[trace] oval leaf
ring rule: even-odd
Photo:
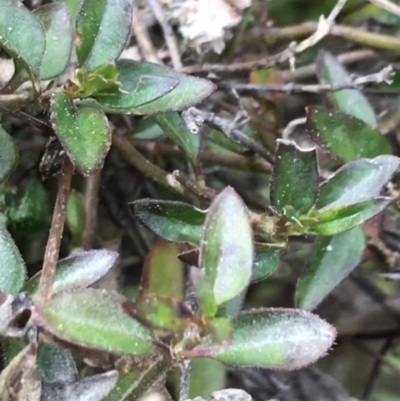
[[[220,305],[234,298],[243,292],[248,285],[251,277],[254,254],[253,245],[253,236],[247,209],[242,200],[231,187],[227,187],[214,200],[208,211],[203,231],[200,253],[199,262],[205,273],[212,283],[216,303]]]
[[[16,166],[18,158],[17,150],[12,138],[0,125],[0,148],[2,149],[0,155],[0,183],[4,181],[14,168]]]
[[[383,188],[391,178],[400,165],[400,158],[389,155],[381,156],[374,159],[363,159],[350,162],[341,167],[336,173],[321,185],[316,207],[319,209],[349,205],[379,196]]]
[[[65,291],[69,291],[86,288],[101,279],[115,264],[118,258],[118,253],[110,250],[102,249],[104,250],[93,250],[77,253],[61,260],[57,264],[55,279],[52,288],[52,294],[56,294]],[[29,294],[34,295],[38,289],[41,272],[39,272],[28,281],[24,287],[24,291],[28,292]]]
[[[155,244],[146,258],[141,277],[140,292],[141,296],[150,294],[173,299],[179,301],[183,301],[184,295],[184,264],[178,259],[179,247],[175,244],[164,241],[160,241]]]
[[[91,175],[98,171],[102,166],[106,155],[111,145],[111,135],[107,119],[103,112],[97,108],[85,105],[75,105],[64,94],[60,93],[53,96],[51,100],[51,120],[53,128],[57,136],[76,168],[84,175]]]
[[[146,296],[147,295],[139,297],[135,302],[125,302],[123,305],[125,312],[146,326],[154,330],[161,330],[161,332],[172,333],[176,334],[184,331],[187,316],[185,306],[180,302],[175,300],[152,295]]]
[[[307,122],[309,132],[316,141],[325,147],[333,154],[345,162],[361,158],[372,158],[384,154],[391,154],[391,148],[387,141],[377,129],[373,128],[361,120],[347,114],[331,111],[323,107],[309,106],[307,109]]]
[[[124,99],[124,95],[116,96],[102,96],[97,98],[97,100],[104,110],[111,113],[130,113],[140,115],[182,110],[202,101],[209,96],[215,89],[215,85],[210,81],[177,72],[167,67],[161,65],[145,62],[136,62],[129,60],[121,59],[116,64],[118,70],[121,83],[121,89],[134,94],[135,87],[144,79],[158,79],[159,85],[163,84],[166,91],[169,84],[174,84],[172,88],[161,95],[155,96],[156,92],[161,93],[156,86],[150,86],[144,87],[140,93],[144,97],[146,94],[149,100],[152,95],[154,100],[133,104],[129,107],[121,107],[119,99]]]
[[[180,147],[190,159],[195,160],[197,159],[200,149],[200,135],[192,134],[188,129],[180,116],[177,112],[170,112],[168,113],[161,113],[154,116],[155,120],[159,126],[163,129],[164,133],[170,138],[170,140]]]
[[[363,121],[372,127],[377,127],[377,120],[373,109],[363,94],[358,89],[345,89],[347,90],[334,91],[329,93],[328,96],[334,105],[336,109]],[[319,80],[321,84],[344,85],[351,83],[351,78],[345,69],[331,52],[323,51],[319,55],[317,61],[317,71]]]
[[[6,210],[5,213],[7,217],[7,225],[12,230],[21,230],[26,234],[36,233],[48,227],[49,205],[48,193],[39,180],[32,179],[27,185],[22,193],[17,195],[17,196]]]
[[[1,0],[0,25],[0,45],[15,58],[36,75],[39,75],[41,65],[46,45],[46,39],[44,29],[39,19],[28,10],[21,2],[14,0]]]
[[[355,204],[347,206],[336,207],[331,209],[324,209],[315,216],[317,221],[311,230],[320,235],[334,235],[353,228],[365,222],[380,213],[393,202],[393,198],[380,197]]]
[[[205,400],[209,399],[211,393],[218,390],[224,389],[226,385],[226,369],[225,365],[216,360],[203,358],[201,359],[195,359],[191,361],[190,388],[189,395],[190,399],[194,399],[199,396]]]
[[[167,240],[175,242],[187,242],[199,246],[202,233],[202,227],[206,217],[206,213],[188,204],[176,201],[162,201],[150,199],[142,199],[132,203],[133,214],[138,218],[140,222],[161,237]]]
[[[319,237],[316,242],[311,259],[309,267],[298,282],[296,293],[296,304],[299,308],[309,310],[313,309],[344,279],[358,266],[362,259],[366,244],[364,232],[360,226],[353,229],[331,237]]]
[[[140,74],[137,70],[136,64],[132,62],[124,62],[121,59],[116,65],[118,76],[118,80],[121,86],[119,92],[115,94],[98,93],[94,95],[101,107],[108,112],[114,113],[135,114],[135,110],[140,106],[166,95],[176,88],[179,84],[179,79],[171,76],[164,76],[148,74]]]
[[[11,236],[4,226],[0,224],[0,291],[7,294],[17,294],[21,289],[24,283],[26,276],[26,269],[21,255]]]
[[[146,140],[151,141],[160,138],[164,136],[164,132],[156,122],[155,116],[151,116],[142,118],[131,134],[134,139],[141,140]]]
[[[254,261],[251,281],[256,282],[264,279],[271,275],[279,265],[280,259],[280,251],[272,250],[259,249],[256,247],[255,257]]]
[[[38,324],[51,334],[60,339],[76,345],[96,350],[119,354],[127,354],[140,356],[149,355],[153,350],[152,339],[150,332],[133,319],[123,312],[121,304],[125,299],[116,294],[102,290],[90,289],[85,289],[78,292],[66,293],[60,293],[50,299],[42,309],[36,311],[36,319]]]
[[[46,46],[44,55],[42,61],[39,75],[41,79],[46,80],[56,77],[62,74],[66,69],[70,59],[74,37],[73,27],[71,17],[67,8],[63,3],[51,3],[35,9],[35,14],[42,23],[45,30],[46,38]]]
[[[208,277],[203,274],[205,273],[196,267],[191,266],[189,273],[190,277],[192,283],[196,294],[196,298],[200,308],[201,314],[206,318],[213,317],[217,314],[218,308],[215,298],[212,284],[208,278]]]
[[[123,50],[130,35],[132,19],[132,8],[133,0],[84,0],[77,17],[77,29],[79,37],[79,41],[77,47],[77,54],[79,66],[84,65],[85,69],[89,71],[93,70],[102,65],[115,61],[119,57]]]
[[[78,371],[72,355],[69,350],[47,343],[43,343],[39,345],[38,356],[38,366],[41,373],[42,380],[49,383],[74,382],[78,377]]]
[[[301,149],[293,142],[282,140],[278,140],[276,155],[276,161],[273,172],[270,192],[271,204],[279,210],[282,211],[289,207],[293,208],[299,215],[306,213],[313,205],[317,197],[318,191],[318,174],[316,154],[316,148],[305,150]]]
[[[198,356],[211,357],[229,365],[254,366],[271,369],[280,369],[289,370],[298,369],[308,365],[325,355],[332,345],[336,335],[336,329],[315,315],[305,311],[290,309],[270,309],[251,310],[244,312],[232,320],[234,328],[232,342],[225,346],[214,344],[199,346],[192,351],[191,357]]]

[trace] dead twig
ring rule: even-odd
[[[343,25],[333,25],[329,33],[330,35],[335,36],[358,43],[362,45],[378,49],[391,51],[400,52],[400,40],[398,37],[374,32],[371,32],[361,28],[357,28]],[[265,39],[268,43],[273,39],[282,39],[287,40],[308,35],[316,30],[319,25],[315,22],[308,22],[297,25],[280,28],[270,28],[265,34]]]
[[[267,161],[247,157],[239,155],[229,155],[217,153],[211,151],[203,150],[199,156],[201,161],[204,162],[215,164],[226,167],[238,169],[246,171],[251,171],[265,173],[271,173],[272,167]],[[162,154],[177,157],[185,158],[185,155],[178,147],[158,142],[148,142],[138,141],[133,143],[137,149],[157,154]]]
[[[189,360],[190,361],[185,361],[181,364],[180,368],[180,372],[179,401],[185,401],[189,399],[190,376],[191,370],[191,361]]]
[[[37,297],[37,305],[39,306],[44,304],[49,298],[51,294],[59,253],[60,246],[65,222],[68,197],[70,192],[72,175],[73,175],[74,168],[69,159],[65,157],[64,163],[60,174],[59,181],[58,191],[53,214],[48,240],[45,251],[44,260]]]
[[[341,85],[319,84],[313,84],[309,85],[290,83],[279,85],[281,84],[233,84],[232,88],[239,92],[249,93],[256,92],[276,92],[288,94],[303,93],[323,94],[323,93],[339,91],[347,89],[359,89],[367,83],[382,83],[380,82],[392,83],[394,73],[391,66],[387,66],[379,72],[365,76],[357,77],[351,82]]]
[[[369,400],[372,394],[378,379],[380,375],[382,366],[386,360],[385,356],[389,351],[392,346],[394,341],[394,337],[390,337],[386,339],[379,352],[379,358],[376,356],[364,390],[362,394],[361,399],[365,401]],[[395,372],[399,374],[400,372]]]
[[[299,67],[294,71],[289,70],[285,70],[279,71],[279,74],[285,82],[290,82],[296,80],[305,79],[316,75],[317,71],[316,62],[311,64]],[[371,50],[366,50],[362,49],[348,52],[337,55],[338,60],[341,64],[346,65],[354,63],[363,60],[371,59],[372,58],[377,57],[377,53]]]
[[[132,12],[133,13],[132,20],[132,29],[136,38],[138,45],[144,59],[150,62],[158,63],[160,62],[157,56],[157,53],[151,41],[148,33],[146,28],[141,19],[136,5],[136,1],[133,1]]]
[[[114,131],[113,136],[113,143],[123,155],[128,162],[143,174],[162,185],[179,194],[185,196],[190,197],[194,194],[203,199],[210,200],[215,196],[215,192],[209,188],[198,188],[197,184],[186,178],[179,172],[168,173],[142,156],[142,155],[126,137]]]
[[[369,2],[370,2],[381,8],[385,9],[387,11],[400,17],[400,7],[397,5],[388,0],[369,0]]]
[[[170,55],[173,67],[177,70],[181,70],[183,66],[180,56],[179,51],[178,43],[172,28],[168,22],[161,5],[158,0],[146,0],[152,10],[154,15],[162,29],[166,44],[168,48]]]
[[[256,69],[265,68],[269,68],[281,63],[289,61],[290,66],[292,70],[294,69],[295,57],[296,55],[313,46],[329,34],[334,24],[336,18],[344,6],[347,0],[338,0],[334,8],[326,19],[321,15],[319,22],[314,24],[315,28],[310,37],[309,37],[298,44],[294,42],[289,45],[286,49],[279,53],[262,59],[257,61],[223,64],[208,64],[185,67],[182,71],[193,74],[202,73],[213,72],[217,73],[228,72],[251,71]]]
[[[224,119],[215,115],[214,113],[200,110],[195,107],[190,108],[191,112],[200,116],[206,124],[213,128],[218,130],[224,134],[228,138],[235,142],[240,144],[246,148],[248,148],[271,164],[275,163],[272,155],[261,145],[259,143],[243,133],[238,127],[241,123],[238,121],[234,121],[233,123],[229,120]]]

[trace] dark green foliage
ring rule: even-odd
[[[367,239],[379,237],[370,223],[398,201],[392,182],[400,165],[373,107],[335,55],[321,50],[316,60],[317,78],[316,95],[326,94],[327,108],[306,103],[306,127],[301,133],[282,126],[275,108],[288,92],[305,90],[300,86],[278,88],[277,97],[257,93],[284,81],[287,74],[273,69],[251,72],[250,79],[256,86],[256,105],[241,95],[241,84],[226,85],[225,74],[236,74],[235,67],[206,64],[213,58],[204,52],[204,66],[172,69],[160,63],[121,58],[122,53],[131,43],[132,16],[139,18],[133,0],[50,0],[32,10],[17,0],[0,0],[0,48],[14,63],[13,76],[0,92],[0,331],[6,366],[0,375],[0,394],[9,400],[106,401],[135,401],[166,373],[193,360],[190,393],[194,397],[224,385],[225,365],[248,366],[281,370],[301,369],[323,357],[334,344],[337,329],[310,311],[319,306],[366,258]],[[267,277],[284,278],[296,270],[295,305],[302,309],[266,308],[247,309],[248,303],[259,304],[258,289],[274,292],[277,285]],[[305,42],[286,57],[286,50],[275,60],[305,62],[298,54]],[[190,48],[182,47],[182,61],[196,57]],[[203,102],[218,89],[217,103]],[[155,52],[146,60],[170,60]],[[300,243],[299,256],[290,247]],[[126,284],[125,273],[136,280]],[[171,60],[177,64],[168,41]],[[43,233],[48,239],[47,245],[40,239]],[[184,73],[198,69],[197,76]],[[252,95],[255,87],[243,88]],[[145,56],[142,41],[136,41]],[[129,185],[122,179],[129,173]]]

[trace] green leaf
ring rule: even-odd
[[[119,60],[116,64],[120,86],[119,93],[108,94],[106,93],[95,93],[94,96],[99,104],[106,112],[128,114],[145,114],[143,113],[136,113],[137,108],[144,104],[146,104],[164,96],[176,88],[179,84],[179,79],[175,77],[166,75],[146,74],[139,72],[137,66],[136,62],[124,60]]]
[[[141,140],[154,140],[159,138],[163,136],[164,132],[156,122],[155,120],[155,116],[149,116],[141,119],[137,126],[131,134],[134,139]]]
[[[152,338],[149,331],[142,326],[136,321],[125,314],[121,306],[124,298],[116,294],[102,290],[90,289],[86,289],[69,293],[60,293],[51,298],[37,313],[36,320],[42,328],[61,340],[90,349],[120,354],[127,354],[139,356],[150,355],[153,351]]]
[[[137,62],[129,60],[121,59],[116,64],[119,74],[122,91],[129,92],[126,95],[122,94],[118,96],[101,96],[96,99],[105,111],[111,113],[121,113],[125,114],[130,113],[139,115],[160,113],[170,111],[180,111],[202,101],[209,96],[215,89],[214,84],[207,80],[180,73],[161,65],[145,62]],[[143,99],[148,98],[147,102],[143,100],[132,103],[131,98],[136,96],[136,87],[140,84],[139,92]],[[145,87],[146,81],[150,83]]]
[[[77,54],[79,66],[83,66],[86,70],[91,71],[104,64],[111,63],[118,59],[124,48],[129,38],[131,29],[132,17],[132,6],[133,0],[84,0],[77,17],[77,30],[80,39],[77,46]]]
[[[32,179],[28,184],[24,190],[21,198],[14,201],[15,203],[7,208],[5,212],[7,216],[9,226],[16,230],[21,230],[26,234],[35,233],[44,229],[48,223],[49,203],[48,194],[41,183],[37,179]],[[22,195],[19,193],[18,197]]]
[[[42,380],[48,383],[72,382],[76,380],[78,376],[78,371],[71,353],[69,350],[47,343],[41,343],[39,346],[37,361],[41,374]]]
[[[328,96],[334,105],[336,109],[363,121],[371,127],[377,127],[377,120],[373,109],[363,94],[358,89],[345,89],[347,90],[334,91],[329,93]],[[321,51],[317,60],[317,67],[318,77],[321,84],[342,85],[350,84],[351,80],[349,74],[336,58],[329,52],[325,51]]]
[[[214,391],[225,388],[226,372],[225,366],[221,362],[211,359],[202,358],[200,359],[195,359],[191,361],[190,387],[189,394],[190,399],[194,399],[196,397],[200,397],[207,400],[210,400],[210,394]]]
[[[246,290],[234,298],[223,304],[219,306],[218,311],[218,316],[229,317],[229,318],[236,317],[243,310],[245,303],[246,298],[246,294]]]
[[[66,5],[67,9],[68,9],[73,21],[74,21],[74,27],[77,15],[82,5],[84,0],[55,0],[56,2],[63,3]]]
[[[24,6],[19,1],[13,0],[1,0],[0,27],[0,46],[2,47],[27,68],[32,71],[35,75],[39,75],[41,65],[46,45],[46,41],[44,29],[38,18],[34,15]]]
[[[196,160],[200,150],[200,135],[192,134],[188,129],[180,116],[177,112],[170,112],[168,113],[162,113],[155,115],[155,120],[169,138],[173,142],[181,148],[191,160]]]
[[[52,294],[86,288],[101,279],[114,265],[118,257],[118,253],[110,250],[102,249],[104,250],[93,250],[81,252],[72,255],[59,261],[57,265],[56,273],[54,283],[52,289]],[[38,289],[41,272],[37,272],[24,286],[24,290],[33,296]]]
[[[161,358],[151,358],[149,362],[141,364],[140,369],[136,369],[127,373],[121,374],[116,385],[108,396],[101,401],[120,401],[137,400],[149,390],[153,384],[169,370],[173,366]]]
[[[123,306],[126,313],[144,325],[154,330],[164,330],[175,333],[183,332],[185,327],[186,322],[182,314],[181,303],[173,299],[151,295],[142,295],[134,302],[125,302]]]
[[[312,231],[319,235],[325,235],[329,236],[337,234],[341,232],[349,230],[365,222],[380,213],[389,205],[393,202],[392,198],[380,197],[347,206],[342,206],[326,209],[322,211],[316,211],[314,216],[317,221],[312,227]]]
[[[318,209],[330,208],[340,206],[344,206],[356,203],[379,196],[383,188],[391,178],[398,168],[400,164],[400,160],[397,156],[386,155],[384,156],[379,156],[373,159],[361,159],[347,163],[338,170],[326,181],[321,185],[318,199],[316,205]]]
[[[71,17],[67,8],[63,3],[51,3],[37,8],[34,13],[40,20],[45,30],[46,40],[46,46],[42,61],[39,75],[42,80],[47,80],[61,75],[67,68],[71,55],[72,47],[74,39],[74,32]]]
[[[76,97],[81,98],[94,97],[95,95],[106,94],[111,94],[115,95],[119,93],[121,84],[118,79],[118,72],[114,64],[105,64],[90,72],[80,69],[77,70],[74,77],[70,80],[70,84],[68,88],[68,93],[69,97],[74,98]]]
[[[0,291],[7,294],[17,294],[21,289],[24,283],[26,276],[26,269],[21,255],[11,236],[4,226],[0,224]]]
[[[250,366],[256,366],[261,368],[290,370],[302,368],[314,362],[325,354],[332,345],[336,335],[336,329],[317,316],[305,311],[279,308],[280,309],[266,309],[250,310],[242,313],[232,321],[234,328],[232,343],[224,347],[218,344],[207,344],[201,345],[191,351],[191,357],[211,357],[229,365]]]
[[[72,235],[72,243],[76,246],[81,246],[82,244],[83,235],[86,219],[86,215],[82,195],[77,192],[73,190],[70,194],[68,200],[66,214],[66,222],[69,229]]]
[[[217,314],[218,308],[214,294],[212,284],[208,278],[208,277],[203,274],[205,273],[196,267],[191,266],[190,271],[190,277],[194,287],[197,299],[201,313],[204,317],[213,317]]]
[[[83,105],[75,105],[62,92],[52,96],[51,103],[51,120],[53,128],[57,136],[76,168],[84,175],[91,175],[98,171],[102,166],[106,155],[111,145],[111,133],[108,124],[108,120],[102,111],[94,107]]]
[[[279,265],[280,259],[280,251],[272,250],[261,249],[256,247],[255,258],[253,266],[253,269],[251,281],[256,282],[264,279],[271,275]]]
[[[200,250],[199,263],[212,284],[216,303],[220,305],[234,298],[243,292],[250,282],[254,255],[252,233],[248,211],[243,201],[231,187],[227,187],[216,197],[209,208],[204,226]]]
[[[12,138],[0,125],[0,147],[2,150],[0,153],[0,183],[4,181],[15,167],[18,161],[18,157],[17,150]]]
[[[333,154],[346,162],[361,158],[373,158],[383,154],[391,154],[391,148],[385,137],[376,129],[371,127],[361,120],[346,114],[329,110],[318,106],[309,106],[307,109],[307,121],[309,132],[316,141],[320,143],[325,147]]]
[[[331,237],[318,237],[313,252],[309,266],[298,282],[296,293],[296,304],[300,309],[312,310],[344,279],[358,266],[362,259],[366,244],[364,232],[361,227],[356,227],[350,230]]]
[[[305,150],[301,149],[293,142],[282,140],[278,140],[276,155],[276,161],[273,173],[270,192],[271,204],[282,212],[286,207],[290,206],[300,215],[306,213],[314,204],[316,200],[318,192],[318,174],[316,154],[316,148]]]
[[[175,244],[164,241],[160,241],[155,244],[146,258],[141,277],[140,292],[140,296],[146,295],[150,294],[182,301],[184,297],[184,264],[178,259],[179,247]]]
[[[224,345],[227,343],[231,342],[233,333],[233,327],[231,321],[226,317],[217,317],[207,322],[208,328],[211,332],[210,334],[214,342],[221,343],[219,344]]]
[[[141,223],[158,235],[163,238],[170,241],[183,243],[187,242],[194,245],[199,245],[202,233],[202,226],[205,220],[205,212],[185,203],[176,201],[163,201],[151,199],[142,199],[131,203],[134,215],[138,218]]]

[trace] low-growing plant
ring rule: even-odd
[[[14,226],[29,230],[38,222],[47,199],[37,182],[31,184],[26,198],[22,200],[4,186],[3,221],[0,228],[0,328],[8,364],[0,374],[0,390],[7,400],[83,400],[88,393],[95,400],[119,401],[138,399],[166,372],[181,366],[184,376],[191,361],[204,357],[230,365],[289,370],[301,368],[324,356],[333,345],[336,334],[335,328],[311,312],[361,261],[365,248],[365,237],[361,224],[381,213],[394,199],[380,194],[398,168],[400,159],[390,154],[390,146],[375,127],[373,112],[355,115],[342,107],[343,101],[335,93],[336,111],[314,106],[307,107],[307,123],[309,135],[345,164],[325,181],[319,176],[316,147],[305,149],[288,140],[278,140],[270,182],[266,181],[270,201],[261,213],[249,207],[231,186],[217,193],[200,183],[191,194],[200,193],[201,204],[141,198],[131,204],[133,213],[141,223],[163,239],[152,248],[145,261],[140,285],[134,298],[92,286],[117,265],[118,253],[103,249],[80,251],[58,261],[60,244],[67,213],[71,215],[70,224],[75,244],[81,243],[79,197],[70,190],[74,171],[83,176],[98,174],[113,141],[119,141],[120,134],[113,131],[108,115],[153,115],[140,123],[157,129],[183,150],[194,171],[199,171],[200,135],[194,134],[202,111],[189,108],[207,98],[216,88],[211,81],[177,72],[165,66],[119,58],[130,35],[132,0],[95,0],[55,1],[30,11],[16,0],[0,0],[0,46],[14,61],[15,73],[0,95],[0,111],[26,116],[20,111],[29,104],[39,107],[48,117],[39,121],[31,116],[29,121],[51,135],[41,166],[42,174],[59,176],[58,189],[42,271],[28,279],[24,261],[7,228]],[[309,267],[298,281],[295,298],[298,309],[269,308],[242,310],[249,284],[265,279],[275,271],[291,237],[313,235],[316,239]],[[10,135],[0,126],[0,177],[3,183],[17,164],[17,150]],[[320,81],[337,84],[347,76],[332,55],[324,52],[319,59]],[[188,193],[178,174],[163,175],[162,169],[149,171],[139,154],[139,170],[184,195]],[[83,376],[78,374],[77,361],[106,372]],[[66,72],[76,52],[76,67],[72,72]],[[28,87],[25,91],[16,91],[23,83]],[[34,205],[29,199],[44,199]]]

